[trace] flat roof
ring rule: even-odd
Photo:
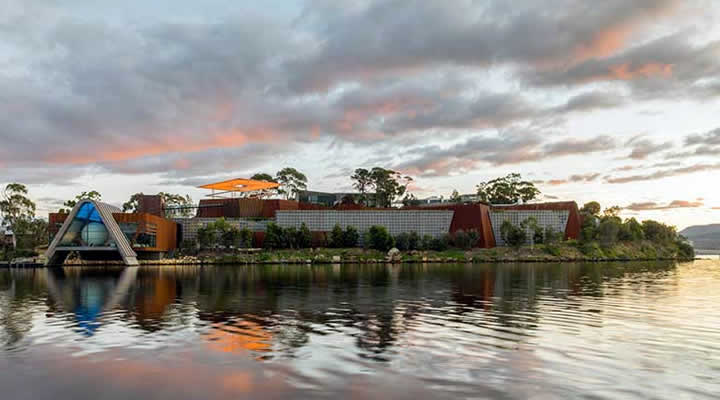
[[[223,191],[226,192],[248,192],[264,190],[276,188],[280,186],[278,183],[249,179],[237,178],[224,181],[199,186],[199,188]]]

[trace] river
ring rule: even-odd
[[[108,269],[0,270],[0,399],[151,399],[296,398],[408,399],[443,398],[542,399],[566,398],[711,399],[720,394],[720,260],[702,260],[691,263],[647,263],[446,265],[205,266],[152,267]]]

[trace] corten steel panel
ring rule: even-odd
[[[113,216],[118,223],[138,223],[138,233],[146,232],[150,231],[148,224],[155,224],[156,243],[156,247],[139,247],[135,248],[136,251],[147,252],[165,252],[173,250],[177,248],[177,224],[171,220],[145,213],[114,213]]]
[[[238,205],[238,212],[236,217],[245,218],[252,218],[261,217],[263,209],[264,204],[264,200],[260,199],[237,199],[236,201]]]
[[[208,218],[231,217],[225,214],[226,210],[226,206],[228,203],[235,202],[235,199],[204,199],[200,200],[198,209],[196,213],[196,217],[203,218]]]
[[[69,213],[49,213],[48,218],[48,233],[51,238],[55,236],[59,230],[61,225],[65,222]]]
[[[275,218],[277,210],[299,210],[299,204],[297,201],[287,200],[265,200],[263,206],[262,217],[269,218]]]
[[[491,248],[496,246],[496,241],[493,233],[488,206],[483,204],[447,204],[445,205],[436,205],[421,207],[409,207],[404,209],[423,210],[453,210],[454,214],[450,229],[451,234],[461,230],[464,231],[475,231],[480,235],[476,246],[482,248]]]
[[[554,202],[530,204],[526,204],[507,206],[493,206],[492,209],[505,210],[513,210],[532,211],[545,210],[566,211],[569,213],[565,233],[565,239],[579,239],[581,226],[581,222],[582,222],[577,203],[573,201],[569,201],[567,202]]]
[[[160,217],[164,216],[163,208],[164,208],[162,197],[158,195],[141,195],[138,200],[138,213],[145,213],[153,215]]]

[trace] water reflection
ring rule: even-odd
[[[672,263],[631,263],[623,264],[411,265],[316,266],[156,267],[109,269],[0,270],[0,347],[0,358],[19,351],[39,361],[49,352],[95,358],[139,350],[136,362],[153,363],[156,356],[171,354],[173,364],[164,366],[174,371],[206,357],[221,357],[202,366],[220,370],[228,360],[268,364],[283,370],[284,383],[296,388],[321,384],[331,377],[339,381],[340,374],[379,373],[385,365],[402,374],[402,380],[421,379],[423,391],[441,387],[446,394],[485,392],[499,396],[508,382],[518,383],[515,395],[522,397],[525,387],[539,381],[554,382],[556,394],[571,395],[572,382],[599,388],[624,377],[617,375],[619,367],[647,369],[647,373],[666,373],[675,366],[667,362],[678,341],[696,354],[720,349],[714,341],[720,320],[717,312],[706,315],[691,339],[671,326],[693,312],[666,301],[679,298],[689,284],[696,290],[711,290],[703,286],[719,277],[715,268],[702,269],[703,281],[692,280],[698,270]],[[590,363],[598,370],[593,379],[576,374]],[[692,379],[698,380],[712,368],[705,365]],[[664,337],[648,334],[646,330],[661,329]],[[253,376],[258,370],[246,365],[243,370]],[[236,381],[246,386],[247,375]],[[681,298],[694,306],[694,299]],[[644,337],[632,340],[633,333]]]

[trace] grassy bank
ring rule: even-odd
[[[622,243],[607,247],[602,247],[595,243],[581,245],[574,242],[567,242],[550,245],[537,245],[532,248],[526,246],[518,248],[500,247],[489,249],[430,251],[412,251],[400,252],[391,257],[388,253],[376,250],[356,248],[335,249],[331,248],[283,250],[265,250],[255,253],[242,253],[221,251],[213,252],[202,252],[194,256],[182,257],[167,260],[142,262],[146,264],[274,264],[278,263],[305,264],[350,263],[423,263],[460,262],[464,263],[513,262],[616,261],[643,260],[689,260],[693,257],[683,256],[680,249],[674,244],[661,245],[647,241]]]

